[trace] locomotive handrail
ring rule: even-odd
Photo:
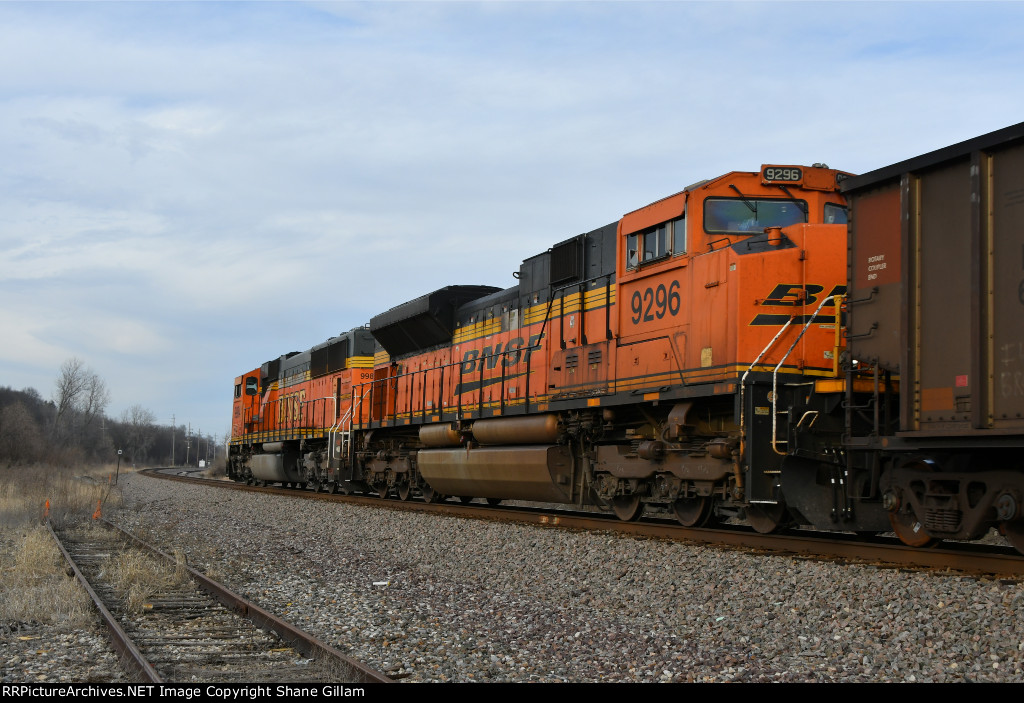
[[[334,396],[324,396],[319,398],[315,398],[311,400],[303,401],[303,405],[309,404],[313,404],[313,411],[311,419],[314,428],[326,425],[325,421],[318,424],[315,419],[316,403],[319,401],[332,401],[336,410],[337,400]],[[326,402],[324,402],[321,407],[322,407],[321,413],[322,419],[326,416]]]
[[[780,451],[777,446],[780,442],[777,438],[778,415],[777,406],[778,399],[777,386],[777,378],[778,372],[807,330],[814,321],[825,304],[835,299],[837,295],[831,295],[822,299],[813,314],[808,317],[804,325],[796,336],[789,348],[780,360],[773,371],[771,400],[772,404],[772,427],[771,446],[774,453],[785,457],[786,452]],[[780,443],[789,443],[786,439]]]
[[[587,285],[603,281],[605,290],[605,305],[606,339],[612,339],[611,318],[611,287],[614,277],[614,271],[587,279],[551,288],[537,341],[533,344],[483,355],[477,358],[480,366],[477,372],[477,400],[474,413],[478,418],[482,416],[484,407],[483,384],[485,367],[490,359],[501,358],[500,397],[498,401],[499,412],[504,413],[506,407],[507,367],[505,360],[510,354],[525,354],[526,369],[523,399],[525,411],[529,413],[530,399],[530,371],[532,364],[532,353],[542,348],[542,343],[552,318],[552,311],[557,298],[560,308],[560,347],[566,349],[565,331],[566,293],[573,289],[578,290],[580,315],[579,344],[586,344],[585,323]],[[384,395],[384,405],[380,417],[374,419],[372,409],[369,422],[383,422],[387,416],[398,417],[399,407],[387,408],[388,383],[393,390],[404,382],[408,393],[407,403],[402,409],[412,419],[414,415],[419,415],[421,421],[425,422],[427,413],[426,401],[429,373],[436,372],[438,380],[437,412],[443,414],[445,410],[443,404],[446,370],[458,366],[457,389],[463,386],[466,362],[454,360],[447,363],[400,373],[358,384],[358,400],[353,403],[352,410],[361,405],[366,395],[370,392],[372,406],[377,384],[381,384]],[[422,374],[421,407],[418,412],[413,406],[417,376]],[[457,401],[454,411],[458,420],[463,418],[462,393],[454,393]],[[342,429],[343,420],[328,431],[331,436]]]
[[[734,473],[738,488],[742,488],[743,484],[741,464],[745,455],[746,441],[745,410],[745,389],[748,376],[753,369],[770,350],[793,322],[796,316],[792,316],[788,320],[762,350],[741,377],[739,393],[740,415],[739,431],[740,439],[740,447],[734,468]]]
[[[571,283],[551,289],[551,296],[545,318],[545,325],[550,316],[551,305],[556,295],[561,294],[561,299],[564,304],[564,295],[567,290],[574,287],[579,288],[580,301],[581,323],[580,332],[581,344],[588,344],[585,334],[584,320],[586,311],[585,290],[586,285],[604,279],[605,283],[606,339],[612,339],[610,319],[610,288],[614,272],[610,272],[587,279]],[[561,315],[562,319],[562,324],[564,327],[564,310]],[[543,339],[544,326],[543,324],[541,332]],[[566,348],[563,341],[562,348]]]
[[[344,457],[335,454],[335,448],[334,439],[338,432],[351,432],[352,418],[357,407],[361,407],[362,401],[366,391],[359,395],[353,394],[353,401],[344,415],[338,419],[328,432],[328,459],[340,459]],[[347,420],[349,429],[344,431],[341,428]],[[347,446],[343,437],[343,444],[346,444],[341,453],[343,455],[348,454],[345,450]],[[360,384],[361,387],[367,384]]]

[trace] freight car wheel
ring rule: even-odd
[[[387,499],[389,492],[389,488],[386,484],[377,489],[377,495],[382,499]]]
[[[759,534],[769,534],[775,532],[787,523],[787,511],[784,503],[780,502],[772,504],[761,504],[751,505],[746,508],[746,520]]]
[[[487,498],[486,501],[490,506],[497,506],[501,504],[503,499],[499,498]]]
[[[1024,521],[1018,521],[1014,522],[1004,522],[1000,524],[1000,531],[1011,545],[1019,552],[1024,554]]]
[[[639,495],[631,496],[618,496],[612,499],[612,508],[614,513],[620,520],[628,522],[636,521],[642,515],[644,507]]]
[[[421,490],[421,492],[423,499],[426,503],[436,503],[443,502],[445,498],[442,494],[438,493],[428,486],[424,485]]]
[[[467,504],[471,503],[474,498],[471,496],[459,496],[459,501],[463,504]]]
[[[408,483],[404,483],[399,486],[398,491],[398,496],[400,500],[405,501],[409,501],[412,497],[412,485]]]
[[[894,532],[901,542],[911,547],[925,548],[935,546],[939,541],[923,530],[920,523],[912,512],[908,513],[900,511],[895,511],[889,513],[890,523]]]
[[[705,525],[708,521],[712,513],[712,509],[713,501],[711,497],[696,497],[698,498],[676,500],[672,505],[673,511],[677,519],[683,526],[690,527],[699,527]]]

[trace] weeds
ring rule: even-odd
[[[49,532],[42,526],[34,526],[18,531],[5,541],[5,548],[0,554],[0,623],[7,625],[18,623],[41,623],[57,625],[63,629],[72,630],[87,627],[94,619],[91,601],[75,580],[66,574],[66,565]]]
[[[29,467],[8,467],[0,470],[0,527],[15,528],[44,519],[47,500],[50,505],[49,518],[56,528],[91,516],[99,504],[104,511],[121,506],[121,493],[111,480],[113,472],[106,467],[78,471],[59,467],[33,466]]]
[[[187,575],[184,565],[184,559],[176,554],[176,564],[172,565],[161,558],[134,548],[128,549],[108,559],[102,566],[103,571],[110,584],[121,596],[129,612],[141,612],[146,604],[154,595],[171,589],[183,583]]]
[[[109,471],[104,467],[87,470],[35,465],[0,468],[0,624],[41,623],[58,626],[62,629],[73,630],[88,626],[94,619],[89,598],[73,578],[67,575],[65,562],[48,531],[39,525],[45,519],[46,501],[50,506],[49,520],[58,528],[84,521],[89,522],[99,503],[104,511],[121,505],[121,493],[108,482]]]

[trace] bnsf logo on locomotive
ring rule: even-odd
[[[542,336],[538,334],[530,337],[528,344],[521,336],[510,340],[506,343],[503,351],[501,342],[493,346],[486,346],[481,349],[472,349],[465,352],[460,368],[462,374],[470,374],[483,368],[493,369],[497,366],[500,359],[503,366],[508,367],[516,365],[522,360],[528,360],[532,352],[539,342]]]
[[[760,306],[777,306],[804,307],[817,304],[825,287],[814,284],[778,284],[765,299],[760,302]],[[768,326],[785,324],[794,316],[786,314],[759,313],[749,324],[753,326]],[[836,320],[835,315],[819,315],[815,316],[815,322],[822,324],[834,324]],[[835,285],[829,294],[829,297],[845,295],[846,291],[846,285]],[[810,317],[809,315],[798,316],[797,322],[806,323]],[[834,307],[834,300],[829,300],[824,307]]]
[[[293,393],[284,394],[280,397],[280,401],[278,409],[278,422],[282,425],[289,422],[299,422],[302,418],[302,407],[306,400],[306,390],[304,389]]]

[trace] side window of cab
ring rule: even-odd
[[[685,254],[687,249],[685,220],[685,216],[627,235],[627,258],[626,265],[627,269],[635,269],[648,262],[657,261],[673,255]]]

